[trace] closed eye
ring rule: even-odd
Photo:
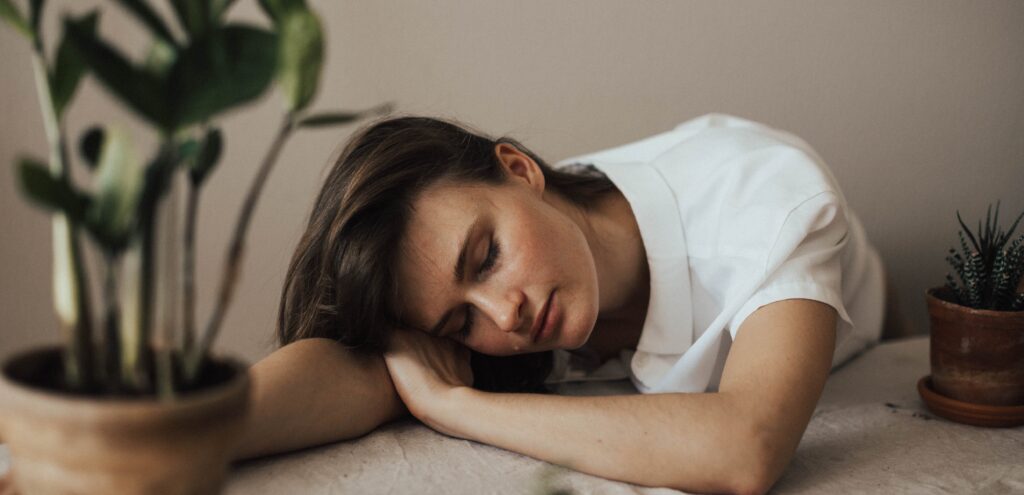
[[[490,272],[496,264],[500,253],[500,246],[495,239],[492,238],[489,245],[487,255],[481,264],[478,273],[478,280],[482,280],[482,276]],[[455,338],[460,341],[465,341],[471,333],[474,319],[474,312],[472,306],[466,305],[466,316],[462,328],[456,333]]]
[[[488,249],[488,253],[484,261],[480,267],[479,274],[481,275],[485,274],[493,268],[500,253],[500,247],[496,240],[492,239]]]

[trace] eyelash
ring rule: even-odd
[[[500,247],[496,240],[492,239],[489,247],[487,256],[480,267],[480,275],[484,274],[488,272],[493,268],[500,253]],[[462,327],[457,333],[456,338],[461,341],[465,340],[469,335],[472,329],[474,317],[471,308],[467,307],[467,312],[465,321]]]

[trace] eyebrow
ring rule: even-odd
[[[467,229],[460,247],[459,252],[453,271],[453,279],[457,285],[464,277],[467,254],[469,241],[473,233],[480,222],[480,217],[467,228]],[[454,311],[450,310],[445,313],[437,324],[427,332],[437,337],[451,317]]]

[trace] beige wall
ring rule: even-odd
[[[562,1],[311,1],[324,18],[329,38],[327,65],[318,107],[356,109],[391,100],[403,111],[459,118],[493,134],[512,134],[552,161],[646,136],[707,112],[721,111],[764,122],[803,136],[827,160],[889,265],[907,315],[920,332],[926,328],[922,291],[943,281],[945,249],[955,241],[955,208],[976,219],[990,200],[1002,199],[1007,215],[1024,207],[1024,1],[873,1],[851,2],[783,1],[688,2]],[[5,167],[0,176],[0,315],[0,353],[56,339],[50,292],[50,235],[48,217],[26,205],[13,188],[12,159],[23,151],[44,157],[46,149],[25,42],[6,27],[0,30],[0,115],[0,160]],[[253,224],[242,285],[217,347],[253,360],[270,351],[279,291],[287,261],[312,202],[328,156],[352,129],[306,132],[289,142],[264,194]],[[276,93],[248,112],[226,119],[227,157],[204,193],[200,233],[200,315],[208,313],[229,231],[246,185],[276,126],[280,102]],[[74,135],[93,121],[135,122],[114,107],[94,81],[87,81],[66,123]],[[139,30],[121,16],[106,13],[100,32],[142,48]],[[233,16],[258,19],[253,1],[240,1]],[[79,11],[96,2],[51,1],[53,8]],[[153,138],[131,127],[145,143]]]

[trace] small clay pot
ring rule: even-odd
[[[926,294],[930,318],[931,335],[930,342],[931,382],[936,392],[947,397],[968,403],[1004,406],[1024,405],[1024,311],[1004,311],[978,310],[950,302],[951,296],[946,287],[930,288]]]
[[[0,437],[9,446],[14,486],[18,493],[131,494],[213,494],[221,491],[229,461],[243,428],[249,400],[249,381],[247,367],[235,360],[217,359],[208,364],[219,377],[211,385],[162,402],[154,398],[109,398],[62,393],[31,386],[33,371],[49,368],[60,356],[58,347],[46,347],[14,356],[5,362],[0,380]]]

